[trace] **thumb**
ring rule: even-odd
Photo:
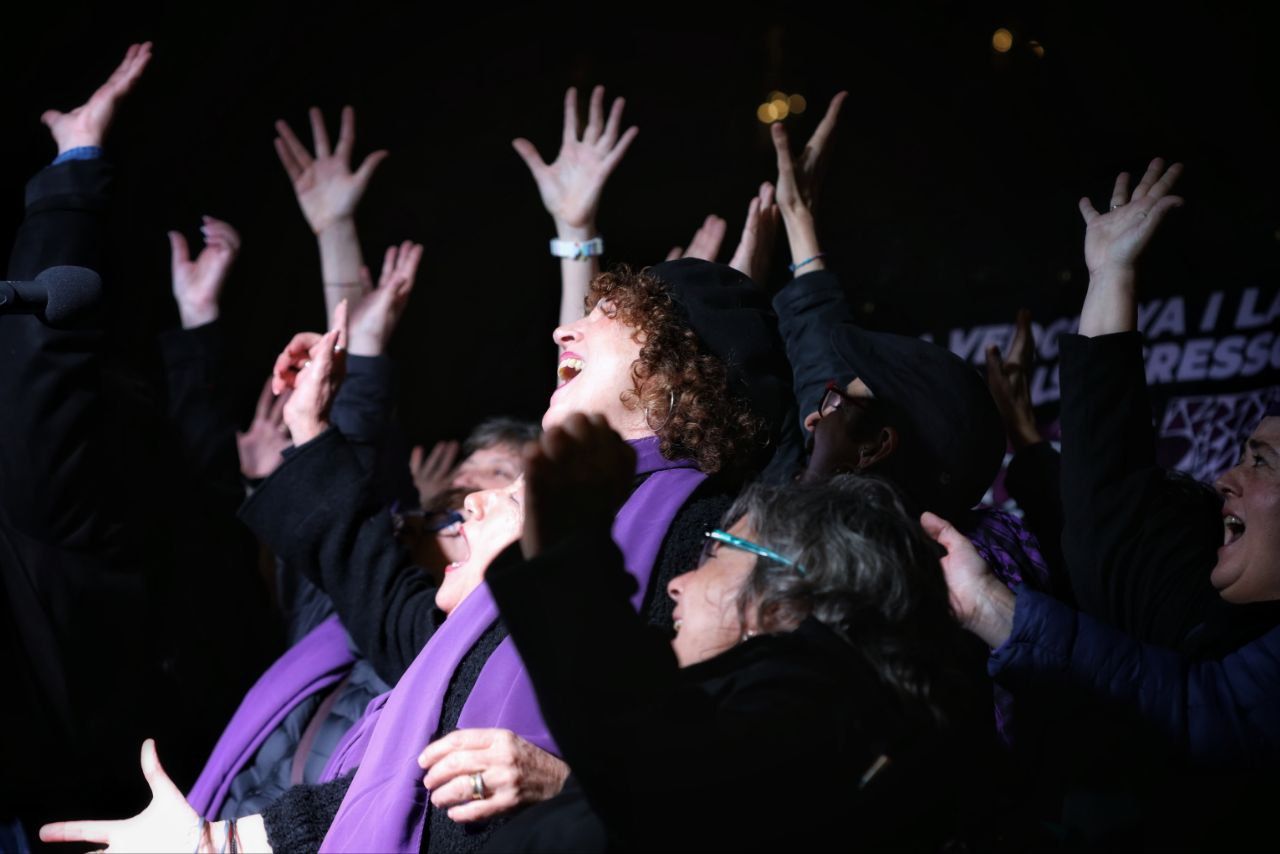
[[[185,800],[182,794],[163,769],[158,757],[154,739],[148,739],[143,742],[141,753],[141,766],[144,777],[152,793],[153,798],[168,797],[175,797],[181,800]]]
[[[522,138],[512,140],[512,146],[536,178],[548,167],[541,157],[536,148],[529,140]]]
[[[167,233],[171,247],[171,263],[175,266],[181,263],[189,262],[190,258],[188,243],[184,235],[180,231],[172,230]]]
[[[920,523],[925,532],[933,539],[946,547],[951,539],[955,529],[949,522],[934,513],[926,511],[921,515]]]
[[[985,356],[988,384],[993,385],[1003,380],[1003,366],[999,350],[997,346],[993,344],[986,348]]]
[[[385,158],[389,156],[389,151],[385,150],[380,150],[371,153],[364,159],[356,172],[355,177],[357,181],[362,187],[367,184],[376,168]]]
[[[59,111],[51,109],[41,114],[40,119],[41,123],[50,128],[64,114]]]

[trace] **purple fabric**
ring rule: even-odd
[[[417,757],[437,731],[444,697],[459,662],[499,614],[487,585],[481,585],[460,603],[420,652],[392,691],[374,700],[326,769],[326,779],[342,775],[356,767],[355,776],[321,847],[322,852],[361,850],[417,854],[421,847],[429,794],[424,787]],[[656,437],[629,442],[637,453],[637,475],[650,474],[621,508],[612,531],[630,572],[640,586],[632,604],[640,606],[662,542],[673,518],[705,477],[690,460],[668,461],[660,455]],[[458,728],[493,727],[507,729],[547,751],[558,752],[541,716],[530,679],[510,637],[503,641],[486,662],[460,714]]]
[[[246,767],[266,739],[296,707],[308,697],[339,682],[351,668],[355,658],[349,647],[345,631],[336,615],[321,623],[284,653],[260,678],[247,693],[214,748],[204,768],[187,797],[192,807],[201,815],[212,820],[217,818],[234,778]]]

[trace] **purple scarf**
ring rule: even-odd
[[[392,691],[372,701],[365,715],[344,741],[326,769],[326,780],[358,769],[322,845],[321,852],[361,850],[416,854],[420,850],[429,796],[416,758],[437,731],[446,690],[460,661],[499,614],[487,585],[481,585],[461,602],[423,648]],[[623,554],[627,569],[640,585],[632,604],[640,606],[661,545],[674,516],[705,477],[690,460],[668,461],[659,454],[656,436],[630,442],[637,455],[637,473],[650,475],[633,493],[614,520],[613,535]],[[554,754],[558,751],[541,717],[534,690],[512,640],[508,636],[488,658],[460,714],[458,728],[493,727],[506,729]]]
[[[260,678],[247,693],[214,748],[204,768],[187,797],[191,805],[202,817],[216,819],[224,803],[233,780],[248,764],[266,739],[297,706],[307,698],[339,682],[350,669],[355,659],[348,645],[346,633],[335,614],[321,623],[284,653]]]

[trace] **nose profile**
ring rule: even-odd
[[[576,324],[560,325],[553,332],[553,341],[559,346],[563,348],[580,339],[581,335],[580,331],[576,328]]]
[[[1241,491],[1238,478],[1238,472],[1242,463],[1239,463],[1226,471],[1219,476],[1214,485],[1218,492],[1224,497],[1241,495]]]
[[[667,587],[667,592],[670,598],[677,602],[679,602],[684,582],[689,573],[684,573],[677,576],[670,581]]]
[[[483,518],[486,504],[485,497],[490,490],[471,492],[464,498],[463,505],[464,509],[470,520],[478,520]]]

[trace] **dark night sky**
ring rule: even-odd
[[[246,412],[274,353],[293,331],[323,325],[316,251],[272,148],[272,121],[281,116],[303,131],[306,106],[317,103],[334,118],[343,102],[358,108],[357,158],[375,147],[391,149],[362,205],[359,221],[367,259],[404,237],[427,243],[425,267],[393,349],[405,367],[401,416],[414,439],[429,440],[462,433],[478,416],[503,412],[537,417],[550,389],[559,268],[545,253],[552,226],[509,139],[527,135],[550,160],[558,142],[562,89],[600,82],[628,98],[627,117],[642,133],[607,189],[600,221],[612,262],[653,263],[711,212],[725,215],[735,236],[754,186],[773,175],[771,150],[754,108],[772,88],[805,94],[811,109],[788,122],[794,139],[806,135],[835,90],[851,90],[820,215],[824,238],[873,325],[913,332],[1008,318],[1020,303],[1046,315],[1077,311],[1084,283],[1076,199],[1086,192],[1103,202],[1117,170],[1140,170],[1153,154],[1185,160],[1187,207],[1162,237],[1149,268],[1150,294],[1271,282],[1280,268],[1280,130],[1275,95],[1280,73],[1272,28],[1260,13],[1210,8],[1174,14],[1172,5],[902,3],[876,12],[849,3],[835,10],[800,6],[717,15],[637,5],[572,15],[562,6],[506,10],[488,3],[445,17],[431,7],[358,4],[330,17],[305,8],[192,5],[147,10],[60,1],[6,22],[4,162],[10,164],[0,219],[10,234],[21,213],[21,182],[54,154],[39,112],[79,104],[110,71],[130,41],[155,40],[155,59],[116,124],[108,147],[121,166],[115,280],[136,320],[135,344],[173,319],[167,292],[167,228],[183,227],[192,235],[203,212],[239,226],[246,243],[224,300]],[[991,34],[1000,25],[1013,29],[1016,47],[1003,56],[991,50]],[[1043,59],[1029,51],[1030,38],[1045,45]]]

